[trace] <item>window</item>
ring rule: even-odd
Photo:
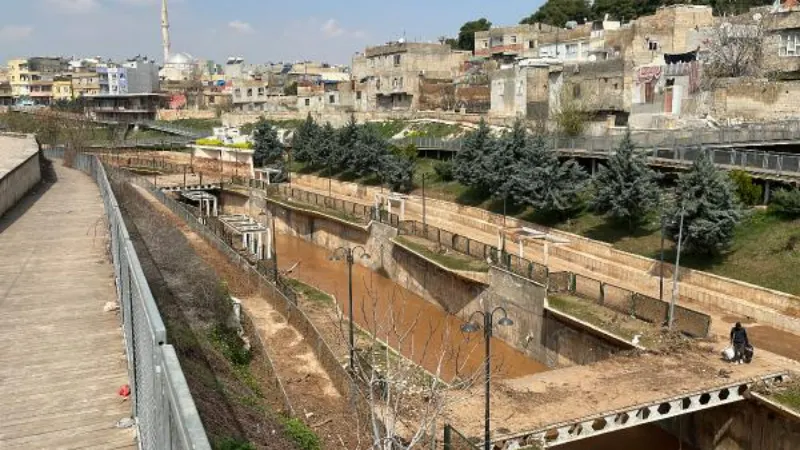
[[[265,91],[263,87],[259,87],[258,90],[258,96],[263,96],[265,95]]]
[[[305,100],[305,106],[310,106],[310,100],[311,99],[307,98]]]
[[[357,100],[361,100],[362,98],[362,92],[360,91],[359,90],[356,94],[356,98]]]
[[[659,45],[657,41],[649,40],[648,43],[648,49],[651,51],[658,51],[659,49]]]
[[[484,48],[488,48],[489,46],[489,42],[488,40],[484,40],[483,42],[482,40],[482,47]]]
[[[237,97],[241,97],[241,90],[240,88],[236,88],[234,92],[234,95]]]
[[[532,40],[528,42],[528,48],[530,49],[534,49],[535,47],[535,41]]]
[[[577,59],[578,55],[578,45],[576,44],[567,44],[566,47],[566,58],[569,59]]]
[[[786,33],[781,35],[780,39],[779,56],[800,56],[800,33],[796,32],[794,33]]]
[[[247,97],[252,97],[253,95],[253,90],[252,88],[248,88],[247,91]]]
[[[517,36],[512,36],[510,37],[511,43],[512,44],[516,44],[517,42]]]
[[[572,89],[573,87],[573,98],[577,99],[581,97],[581,85],[579,84],[573,84]]]
[[[401,89],[404,85],[404,79],[405,78],[401,77],[399,79],[398,87],[401,87]]]
[[[399,66],[401,62],[401,55],[395,55],[394,54],[393,59],[394,66]]]

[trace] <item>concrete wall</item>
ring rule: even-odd
[[[726,81],[712,93],[713,102],[710,113],[717,119],[726,119],[730,118],[752,120],[782,120],[797,117],[797,100],[800,95],[800,81],[789,81],[785,82],[761,80],[737,80]]]
[[[649,296],[658,298],[657,261],[652,259],[618,250],[610,244],[557,230],[547,230],[552,234],[562,237],[570,242],[567,246],[550,246],[550,263],[553,270],[565,270],[580,274]],[[783,313],[800,307],[800,297],[696,270],[681,269],[680,297],[684,300],[691,300],[706,306],[721,308],[749,316],[764,324],[791,332],[800,332],[800,320]],[[503,216],[481,209],[433,199],[427,199],[427,217],[431,224],[461,234],[476,232],[471,237],[491,245],[498,245],[499,232],[504,222]],[[370,204],[374,203],[374,195],[381,189],[349,183],[332,181],[332,193]],[[293,175],[293,182],[299,186],[325,192],[329,188],[327,179],[306,175]],[[538,241],[530,241],[523,246],[524,257],[541,265],[544,261],[543,245]],[[421,217],[421,198],[410,195],[406,202],[406,212]],[[508,227],[528,227],[540,229],[546,228],[509,217],[505,219]],[[667,272],[672,270],[670,265]]]
[[[23,135],[0,133],[0,217],[13,207],[28,191],[41,181],[40,156],[39,147],[33,135]]]
[[[492,268],[489,273],[487,285],[460,277],[392,243],[398,230],[383,224],[373,223],[367,231],[333,221],[278,207],[276,214],[276,230],[306,240],[331,251],[342,246],[363,245],[372,258],[357,262],[375,271],[388,275],[394,282],[450,313],[465,319],[478,310],[489,310],[502,305],[515,322],[514,327],[497,327],[495,335],[532,358],[553,367],[563,367],[578,364],[588,364],[610,357],[621,349],[618,345],[589,330],[555,317],[545,312],[546,288],[541,285],[503,270]],[[264,201],[255,197],[248,202],[241,196],[226,195],[223,199],[227,212],[249,213],[251,201],[254,209],[259,210]]]
[[[719,407],[664,421],[661,425],[673,434],[694,448],[702,450],[793,450],[800,447],[800,423],[794,419],[778,414],[752,401],[747,401]]]

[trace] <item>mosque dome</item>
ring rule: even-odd
[[[187,65],[194,64],[194,58],[190,54],[186,53],[176,53],[171,55],[170,55],[166,63],[172,65]]]

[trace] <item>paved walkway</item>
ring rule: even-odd
[[[106,254],[107,236],[103,223],[104,212],[99,190],[89,177],[77,171],[64,168],[57,165],[58,182],[29,195],[0,221],[0,449],[99,449],[136,448],[133,431],[116,428],[116,421],[130,416],[130,402],[122,400],[116,393],[120,386],[128,382],[122,335],[117,314],[103,311],[104,304],[115,299],[114,272]]]

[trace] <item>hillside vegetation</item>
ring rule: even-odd
[[[727,15],[744,13],[753,7],[773,4],[773,0],[697,0],[690,2],[678,0],[596,0],[592,6],[587,0],[548,0],[539,9],[529,16],[522,19],[521,24],[543,23],[555,26],[562,27],[569,21],[575,21],[579,23],[594,20],[602,20],[607,13],[610,19],[615,20],[629,21],[639,17],[654,14],[659,7],[680,4],[708,5],[713,7],[715,15]]]

